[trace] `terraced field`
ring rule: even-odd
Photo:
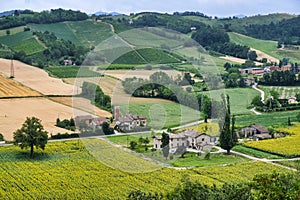
[[[26,87],[18,83],[12,79],[7,78],[1,75],[0,76],[0,98],[3,97],[13,97],[32,96],[41,96],[41,94]]]
[[[174,189],[181,180],[188,177],[193,180],[210,185],[214,184],[219,185],[225,183],[237,183],[245,181],[250,181],[256,174],[267,173],[271,173],[275,170],[278,172],[286,171],[281,168],[272,165],[259,162],[251,162],[235,164],[227,166],[218,166],[197,168],[192,170],[178,170],[167,168],[160,169],[149,173],[128,173],[118,170],[113,166],[129,166],[139,170],[139,167],[153,169],[156,165],[150,162],[146,161],[115,148],[102,141],[93,139],[85,141],[70,141],[49,143],[46,147],[45,152],[38,149],[34,163],[29,157],[27,151],[13,146],[9,147],[0,147],[0,172],[1,176],[0,193],[1,199],[11,198],[16,199],[94,199],[125,199],[129,192],[133,190],[139,190],[147,192],[159,192],[166,193]],[[116,161],[115,165],[105,165],[106,161],[99,159],[105,156],[111,158],[108,162]],[[92,152],[90,148],[94,148]]]

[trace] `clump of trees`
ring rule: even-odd
[[[282,86],[293,86],[298,85],[300,84],[300,80],[296,78],[296,75],[291,71],[274,71],[271,73],[265,73],[263,76],[263,78],[259,80],[259,84],[263,85]]]
[[[62,128],[73,131],[75,131],[76,127],[75,126],[75,122],[73,118],[69,119],[71,120],[65,119],[61,121],[58,117],[56,121],[56,126]]]
[[[91,103],[102,109],[106,110],[110,112],[111,112],[111,98],[107,95],[105,95],[101,88],[97,85],[92,83],[86,82],[84,82],[82,86],[82,96],[92,101],[91,102]]]
[[[30,158],[33,158],[34,150],[34,145],[36,148],[40,148],[44,150],[48,140],[48,134],[44,129],[41,123],[41,120],[35,117],[31,117],[31,118],[27,117],[21,128],[14,132],[13,135],[14,140],[14,144],[20,146],[22,150],[24,148],[30,147]]]
[[[256,59],[257,54],[255,58],[255,52],[251,52],[249,47],[245,46],[238,45],[230,42],[228,34],[222,29],[214,27],[206,26],[199,29],[196,32],[192,34],[192,38],[196,41],[201,45],[207,49],[210,50],[224,54],[229,55],[240,58],[247,59]]]

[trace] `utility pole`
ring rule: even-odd
[[[10,73],[10,78],[13,79],[14,77],[14,71],[13,58],[13,52],[14,51],[10,50],[11,54],[11,60]]]

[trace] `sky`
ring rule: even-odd
[[[147,11],[166,13],[172,13],[176,11],[182,12],[183,11],[198,11],[210,16],[227,17],[242,14],[248,16],[260,14],[281,13],[300,14],[300,0],[129,0],[55,0],[48,1],[44,0],[0,0],[0,12],[18,9],[28,9],[36,11],[49,10],[55,8],[62,8],[67,9],[80,10],[90,14],[100,11],[109,12],[113,12],[113,11],[126,14]]]

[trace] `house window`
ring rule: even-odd
[[[184,146],[184,143],[182,143],[182,146]]]
[[[179,138],[177,138],[177,141],[179,141]]]
[[[160,148],[162,148],[162,145],[160,145]]]
[[[206,138],[202,138],[202,141],[206,140],[204,139]]]
[[[172,142],[173,140],[171,137],[170,141]]]
[[[155,144],[155,148],[157,148],[157,144]]]

